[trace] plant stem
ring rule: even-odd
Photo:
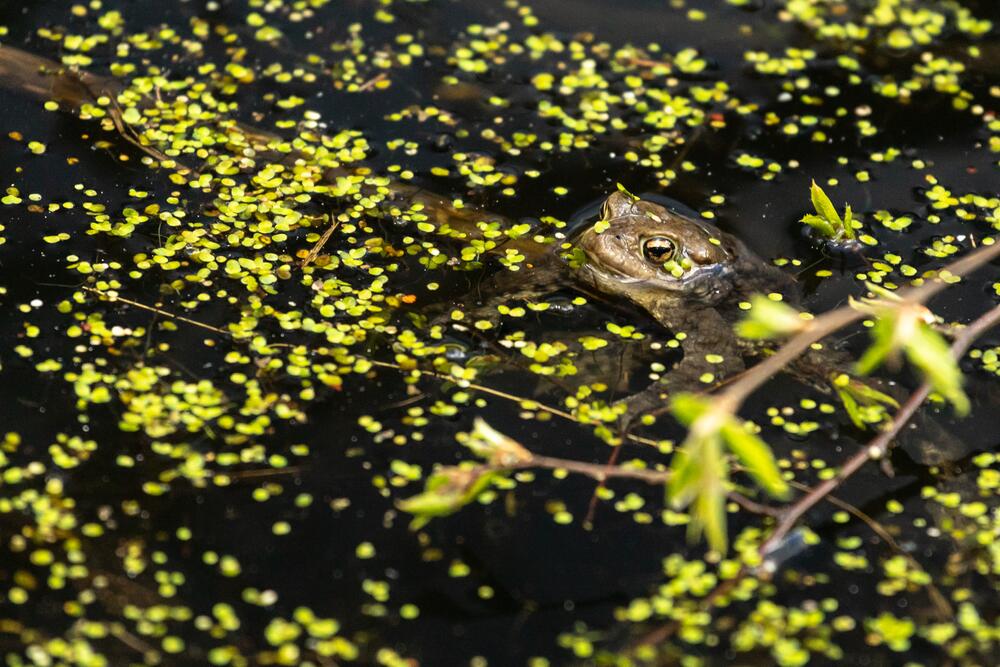
[[[885,456],[897,435],[913,416],[932,391],[930,382],[924,382],[907,400],[896,413],[889,428],[880,433],[846,462],[837,475],[823,482],[785,511],[777,527],[758,550],[765,558],[791,530],[803,515],[852,476],[870,460],[878,460]],[[951,349],[952,356],[960,360],[974,340],[991,328],[1000,323],[1000,304],[991,309],[961,330],[954,340]]]
[[[772,562],[769,568],[767,557],[784,537],[788,534],[803,515],[821,501],[832,502],[832,492],[861,468],[870,460],[882,458],[891,446],[894,438],[914,415],[931,391],[931,385],[925,382],[914,392],[897,412],[889,429],[879,434],[848,461],[836,476],[811,489],[808,493],[782,513],[781,519],[773,532],[759,547],[758,552],[763,559],[763,565],[755,569],[773,572],[776,567]],[[1000,305],[994,307],[959,331],[951,345],[951,354],[959,360],[977,338],[1000,323]],[[716,600],[731,590],[753,570],[744,565],[735,577],[722,582],[702,599],[700,607],[708,610]],[[632,644],[633,648],[658,644],[668,639],[678,628],[676,620],[660,625],[642,636]],[[954,273],[957,268],[963,271],[969,271],[992,258],[996,254],[984,255],[980,250],[965,257],[961,264],[957,262],[950,265],[948,270]],[[946,599],[942,607],[940,596],[931,592],[932,602],[941,609],[947,606]],[[916,288],[932,294],[942,288],[931,285]]]
[[[497,470],[510,470],[540,468],[555,470],[564,470],[568,472],[587,476],[600,482],[614,478],[638,480],[651,485],[665,485],[670,479],[672,471],[668,470],[661,471],[585,462],[573,459],[566,459],[532,454],[531,458],[515,465],[494,467]],[[727,494],[728,499],[738,504],[746,510],[756,514],[776,516],[778,509],[755,502],[736,492],[730,490]]]
[[[750,369],[715,397],[734,413],[750,395],[813,344],[833,333],[865,317],[867,313],[846,305],[823,314],[810,321],[805,329],[790,339],[773,354]],[[950,284],[944,280],[944,276],[964,276],[1000,255],[1000,241],[991,245],[981,247],[939,270],[934,278],[920,285],[900,290],[899,295],[902,299],[919,303],[925,302]]]

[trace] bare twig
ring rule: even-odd
[[[784,512],[776,528],[757,550],[765,564],[757,570],[774,571],[776,564],[767,565],[767,557],[807,511],[823,500],[836,504],[832,499],[832,492],[870,460],[883,458],[894,439],[931,392],[931,384],[924,382],[910,397],[897,412],[889,429],[879,434],[848,461],[836,476],[811,489],[807,494]],[[963,329],[957,334],[951,347],[951,353],[956,359],[960,359],[976,339],[987,331],[1000,323],[1000,306],[995,306]],[[718,599],[734,588],[738,582],[752,572],[751,568],[743,566],[736,576],[721,583],[701,600],[701,608],[708,609]],[[663,642],[675,633],[678,626],[675,620],[658,626],[638,639],[633,646],[649,646]],[[985,256],[981,253],[984,248],[967,256],[961,264],[955,263],[949,266],[949,271],[956,275],[956,267],[962,271],[969,271],[993,257],[995,253]],[[938,590],[929,588],[929,593],[935,605],[942,611],[950,607]],[[919,288],[933,293],[942,288],[927,285]],[[997,249],[999,243],[987,248]]]
[[[120,302],[130,306],[174,320],[179,321],[228,337],[232,337],[231,333],[220,328],[189,318],[180,315],[176,315],[160,308],[148,305],[114,294],[101,290],[87,286],[80,286],[82,290],[98,295],[101,298],[110,302]]]
[[[932,391],[930,382],[924,382],[908,399],[896,413],[890,426],[880,433],[846,462],[837,475],[823,482],[785,511],[780,522],[770,536],[760,547],[760,554],[766,557],[789,532],[803,515],[852,476],[870,460],[878,460],[883,458],[902,429],[913,416]],[[951,348],[952,356],[959,360],[974,340],[991,328],[1000,323],[1000,306],[995,306],[963,329],[955,338]]]
[[[831,334],[865,317],[866,313],[848,305],[825,313],[809,321],[805,328],[788,341],[773,354],[754,366],[741,376],[739,380],[727,386],[725,390],[716,395],[717,400],[734,412],[756,390],[814,344]],[[962,276],[1000,256],[1000,241],[990,245],[979,248],[938,271],[936,276],[920,285],[901,290],[897,293],[902,299],[922,303],[947,287],[946,277]]]
[[[903,549],[883,525],[857,507],[831,494],[824,497],[825,501],[847,512],[864,523],[885,543],[908,562],[913,569],[926,572],[922,565],[908,552]],[[946,598],[930,577],[925,585],[932,604],[937,608],[938,614],[942,621],[954,618],[954,610]],[[791,480],[790,485],[806,493],[810,493],[813,489],[809,486]]]
[[[585,425],[596,426],[603,424],[603,422],[581,419],[566,411],[541,403],[534,399],[519,396],[483,385],[461,380],[445,373],[420,369],[405,369],[394,363],[372,360],[371,364],[378,367],[393,369],[404,373],[411,372],[419,375],[457,383],[461,382],[462,386],[519,404],[526,403],[539,410],[572,422]],[[629,434],[628,439],[636,443],[659,448],[661,443],[656,440],[635,435]]]
[[[314,261],[339,225],[339,220],[333,220],[316,244],[312,247],[307,255],[302,261],[300,265],[303,269],[307,267]]]
[[[388,77],[388,75],[384,72],[380,72],[380,73],[368,80],[363,83],[358,87],[357,92],[363,92],[369,90]]]
[[[486,466],[492,470],[513,470],[537,468],[560,470],[589,477],[601,483],[611,479],[629,479],[644,482],[651,485],[663,486],[668,482],[672,474],[671,470],[653,470],[623,466],[592,463],[571,459],[543,456],[532,453],[528,459],[509,465]],[[756,514],[775,516],[778,509],[755,502],[735,491],[730,491],[726,493],[728,499],[738,504],[746,510]]]

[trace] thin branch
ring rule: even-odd
[[[357,92],[363,92],[369,90],[382,81],[388,78],[388,75],[384,72],[380,72],[375,76],[368,80],[363,83],[358,87]]]
[[[306,268],[313,262],[322,250],[325,245],[339,226],[339,220],[334,220],[325,231],[321,237],[317,242],[310,250],[307,255],[300,264],[300,268]]]
[[[171,313],[157,307],[151,306],[114,294],[101,290],[87,286],[81,286],[82,290],[98,295],[101,298],[111,302],[120,302],[130,306],[174,320],[183,322],[227,337],[232,339],[232,334],[220,328],[189,318]]]
[[[789,340],[773,354],[751,368],[736,381],[716,395],[716,399],[735,413],[749,396],[773,376],[817,342],[838,330],[867,316],[864,312],[847,305],[825,313],[809,321],[804,329]],[[946,276],[964,276],[1000,255],[1000,241],[991,245],[981,247],[939,270],[936,276],[920,285],[907,288],[897,292],[901,299],[922,303],[931,298],[950,284],[944,280]]]
[[[857,472],[870,460],[878,460],[883,458],[902,429],[914,415],[932,391],[930,382],[924,382],[907,400],[894,416],[891,425],[872,439],[867,445],[849,459],[835,476],[823,482],[785,511],[780,522],[770,536],[760,547],[759,552],[765,558],[789,532],[803,515]],[[1000,306],[995,306],[963,329],[955,338],[951,347],[952,356],[960,360],[974,340],[1000,322]]]
[[[811,489],[806,495],[783,513],[782,517],[774,531],[758,550],[765,563],[756,570],[774,570],[776,565],[767,566],[767,557],[796,524],[800,517],[822,500],[836,504],[831,493],[872,458],[881,459],[886,454],[894,439],[931,392],[931,384],[923,383],[897,412],[889,429],[879,434],[849,460],[836,476]],[[1000,304],[975,320],[957,334],[951,347],[952,355],[959,360],[977,338],[1000,323]],[[660,625],[642,636],[632,644],[633,648],[658,644],[672,636],[679,626],[675,620]],[[720,597],[730,591],[753,570],[744,565],[736,576],[721,583],[701,600],[701,607],[706,610]],[[964,263],[960,268],[964,271],[970,270],[989,260],[978,251],[965,259],[975,260]],[[939,591],[936,597],[933,589],[928,589],[933,602],[941,609],[949,608]],[[954,263],[949,270],[956,269]],[[931,290],[929,286],[921,288]]]
[[[610,479],[628,479],[640,481],[652,485],[664,486],[669,480],[673,471],[667,470],[654,470],[586,462],[573,459],[567,459],[537,455],[532,452],[531,457],[515,464],[504,466],[489,466],[495,470],[512,470],[538,468],[557,470],[564,470],[570,473],[584,475],[602,483]],[[746,510],[756,514],[776,516],[778,509],[755,502],[735,491],[730,491],[726,493],[728,499],[738,504]]]
[[[404,369],[398,364],[374,360],[369,361],[374,366],[392,369],[405,373],[410,372],[424,376],[457,383],[474,390],[519,404],[529,403],[539,410],[578,424],[596,426],[604,424],[598,421],[581,419],[569,412],[541,403],[537,400],[519,396],[483,385],[462,380],[446,373],[419,369]],[[656,440],[635,435],[628,434],[628,439],[636,443],[659,448],[661,443]]]
[[[824,497],[825,501],[847,512],[864,523],[895,552],[907,560],[911,567],[922,572],[926,573],[925,569],[913,555],[903,549],[883,525],[857,507],[831,494]],[[952,619],[954,615],[954,610],[946,598],[930,577],[925,585],[930,599],[936,608],[942,621]],[[812,487],[791,480],[790,485],[804,492],[808,493],[812,491]]]

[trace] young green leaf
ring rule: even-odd
[[[896,351],[895,331],[898,318],[895,309],[883,309],[877,316],[875,322],[870,330],[872,342],[856,364],[856,369],[859,374],[866,375],[879,366]]]
[[[962,388],[963,376],[957,362],[952,355],[948,345],[942,336],[929,325],[924,322],[919,322],[904,345],[904,350],[909,361],[921,371],[926,380],[930,382],[935,391],[941,394],[951,403],[957,414],[966,415],[970,408],[969,400]]]
[[[771,495],[778,498],[785,498],[788,494],[788,485],[782,477],[774,459],[771,449],[761,438],[749,432],[734,418],[723,425],[721,431],[722,436],[728,448],[745,467],[747,472],[757,483],[761,487]]]
[[[807,214],[802,217],[800,221],[808,225],[817,231],[822,236],[826,238],[833,238],[837,236],[838,230],[829,222],[824,218],[818,215],[812,214]]]
[[[872,424],[881,423],[886,417],[886,406],[898,408],[899,404],[896,399],[845,373],[841,373],[832,378],[832,383],[849,417],[856,427],[863,429]]]
[[[481,466],[471,467],[442,467],[429,477],[426,483],[424,492],[396,503],[400,510],[415,515],[409,527],[415,531],[427,524],[431,519],[452,514],[473,501],[502,473]]]
[[[863,410],[854,397],[850,393],[843,391],[838,391],[837,393],[840,400],[853,424],[860,429],[864,429],[868,422],[867,415]]]
[[[781,475],[769,447],[763,440],[747,431],[739,420],[713,399],[682,392],[672,399],[671,409],[678,421],[688,426],[688,436],[671,461],[672,476],[667,488],[669,501],[676,507],[692,506],[692,522],[689,535],[697,536],[703,532],[713,548],[724,551],[726,547],[725,499],[728,476],[727,459],[722,456],[722,449],[725,445],[741,463],[756,482],[771,495],[782,497],[787,494],[788,487]]]
[[[811,185],[810,194],[813,205],[818,215],[825,219],[833,226],[839,230],[844,229],[844,224],[840,216],[837,212],[832,202],[821,187],[813,180]]]
[[[694,503],[694,510],[691,521],[688,526],[688,537],[694,541],[703,531],[711,548],[721,553],[725,553],[727,549],[727,529],[725,507],[725,486],[727,478],[717,438],[712,440],[705,447],[700,492]]]
[[[843,232],[846,237],[851,240],[854,240],[856,236],[856,232],[853,223],[853,214],[851,206],[848,204],[845,205],[845,211],[843,223]]]
[[[839,214],[830,199],[819,185],[813,180],[810,190],[811,201],[816,214],[805,214],[799,222],[809,225],[821,236],[833,242],[841,242],[845,239],[852,242],[856,240],[857,232],[852,208],[846,204],[843,219]]]
[[[675,417],[682,425],[689,426],[700,416],[710,408],[710,400],[703,398],[691,393],[683,392],[675,395],[671,401],[670,407],[672,412]]]
[[[494,465],[508,466],[532,460],[532,453],[515,440],[495,430],[482,418],[477,417],[474,422],[474,427],[472,433],[460,435],[459,442],[470,449],[473,453]]]
[[[672,473],[667,488],[667,496],[672,506],[678,509],[685,507],[696,497],[700,489],[700,483],[702,475],[701,456],[701,446],[696,443],[686,443],[674,456],[671,462],[671,469]]]
[[[786,304],[758,294],[751,297],[751,307],[744,318],[736,324],[735,331],[742,338],[753,340],[766,340],[790,335],[799,332],[807,326],[807,322],[798,311]]]
[[[857,366],[858,373],[867,374],[903,349],[910,363],[917,367],[933,388],[951,402],[956,412],[961,415],[966,414],[970,407],[969,400],[962,389],[963,377],[957,361],[952,357],[947,341],[929,325],[930,313],[922,305],[904,302],[887,303],[883,301],[871,308],[876,318],[875,322],[871,329],[872,343],[859,360]]]

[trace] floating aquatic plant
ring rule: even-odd
[[[801,222],[809,226],[824,239],[835,244],[849,244],[857,241],[857,231],[861,226],[860,222],[854,219],[852,208],[849,204],[845,204],[843,217],[840,215],[830,199],[825,192],[814,180],[811,185],[810,196],[815,212],[802,217]]]

